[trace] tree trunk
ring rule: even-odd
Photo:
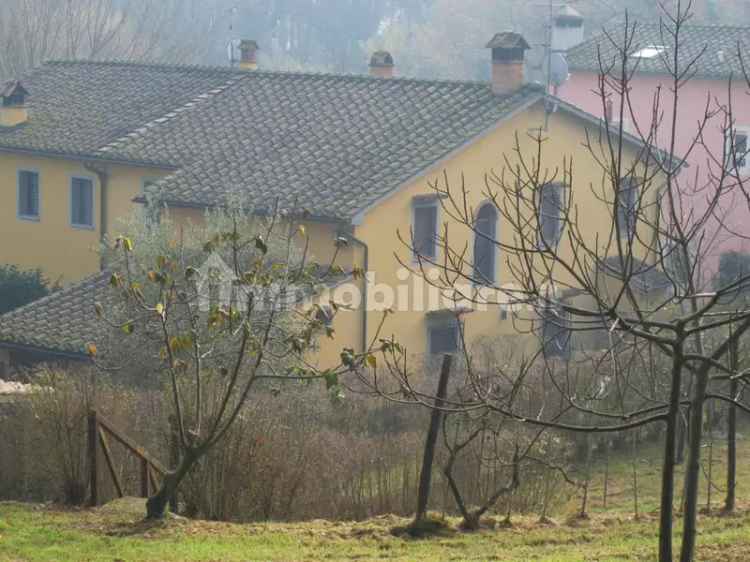
[[[678,417],[677,424],[677,440],[675,460],[677,465],[683,465],[685,458],[685,448],[689,437],[685,417],[684,411],[681,407]]]
[[[146,503],[146,518],[154,520],[162,519],[166,516],[167,507],[170,501],[174,496],[181,482],[193,466],[202,455],[194,452],[193,453],[184,455],[175,471],[165,474],[159,489],[153,496],[149,497]]]
[[[442,411],[439,409],[442,405],[447,393],[447,389],[451,366],[452,356],[445,354],[443,359],[438,386],[435,403],[436,408],[432,410],[429,429],[425,445],[419,484],[417,508],[415,520],[419,521],[425,517],[427,510],[431,484],[432,467],[435,451],[435,446],[440,426],[442,415]]]
[[[678,344],[674,348],[669,409],[667,418],[663,465],[660,510],[659,541],[659,562],[673,562],[672,553],[672,527],[674,492],[675,458],[677,434],[677,425],[680,412],[680,407],[683,355],[682,344]]]
[[[707,369],[702,369],[696,376],[691,402],[690,415],[688,453],[688,461],[685,476],[685,487],[684,526],[680,562],[692,562],[694,555],[697,529],[696,525],[699,489],[698,484],[700,469],[702,432],[705,397],[709,380]]]

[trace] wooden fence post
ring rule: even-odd
[[[432,410],[429,428],[427,438],[425,444],[424,453],[418,491],[418,499],[417,510],[415,520],[420,521],[426,516],[431,484],[432,467],[435,451],[435,446],[440,428],[440,424],[442,419],[442,412],[439,408],[443,407],[447,392],[448,381],[451,369],[452,355],[445,354],[443,359],[435,402],[435,409]]]
[[[141,468],[141,497],[148,498],[149,494],[149,464],[146,458],[140,458]]]
[[[97,458],[97,442],[99,438],[98,431],[98,424],[96,411],[93,410],[88,413],[88,447],[89,469],[90,495],[90,506],[98,506],[98,481]]]

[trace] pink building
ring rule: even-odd
[[[750,176],[750,156],[744,157],[750,146],[750,89],[745,81],[738,56],[738,45],[750,46],[750,27],[689,26],[682,29],[680,64],[684,67],[694,58],[699,57],[694,69],[694,77],[680,89],[680,106],[677,118],[677,154],[683,156],[698,132],[698,121],[707,112],[728,104],[731,95],[735,125],[734,150],[743,156],[738,167],[741,176]],[[560,97],[601,118],[608,109],[597,92],[599,87],[600,59],[604,65],[615,64],[613,71],[618,72],[616,44],[623,45],[624,25],[613,24],[607,31],[609,37],[602,32],[584,40],[583,17],[567,7],[556,18],[553,37],[553,49],[565,53],[570,67],[570,78],[557,92]],[[662,106],[669,106],[672,102],[670,78],[664,62],[672,57],[669,36],[662,33],[658,22],[637,22],[629,53],[632,66],[637,69],[632,79],[630,97],[633,112],[623,118],[623,127],[627,132],[648,134],[653,118],[654,97],[660,88]],[[721,254],[732,251],[750,253],[750,206],[740,189],[731,189],[724,194],[712,224],[707,226],[701,252],[706,257],[702,264],[702,277],[705,289],[709,287],[718,269]],[[720,112],[710,119],[703,135],[706,149],[698,147],[687,158],[689,167],[682,172],[681,183],[692,188],[685,214],[706,208],[708,193],[715,192],[715,176],[720,170],[725,144],[725,117]],[[673,122],[670,111],[662,111],[659,141],[664,149]],[[619,99],[613,96],[613,121],[619,121]]]

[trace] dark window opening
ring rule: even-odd
[[[747,163],[748,143],[748,134],[740,131],[734,131],[733,143],[731,138],[728,139],[729,148],[727,152],[728,161],[728,165],[730,169],[740,170],[746,167]]]
[[[495,282],[496,272],[496,262],[497,212],[493,204],[488,203],[480,208],[475,224],[474,265],[474,278],[479,283],[491,283]]]
[[[71,186],[71,221],[73,225],[78,226],[93,227],[93,183],[90,179],[82,178],[73,178]]]
[[[457,319],[454,317],[437,320],[430,320],[428,326],[428,350],[430,354],[435,355],[456,353],[459,349],[460,333]]]
[[[621,179],[619,187],[620,191],[617,210],[617,221],[620,237],[626,237],[631,240],[635,233],[637,218],[637,210],[638,188],[636,180],[631,177]]]
[[[543,245],[550,248],[555,248],[559,243],[561,237],[563,224],[563,184],[557,183],[550,183],[542,186],[539,204],[539,223],[541,240]]]
[[[20,171],[18,177],[18,213],[20,217],[35,218],[39,218],[39,176],[36,172],[26,171]]]
[[[433,201],[429,202],[415,202],[413,210],[414,215],[413,236],[412,244],[415,257],[420,256],[431,258],[435,258],[437,254],[437,202]]]
[[[25,95],[19,92],[3,98],[3,106],[8,107],[14,107],[23,106],[25,103]]]
[[[148,224],[153,225],[158,225],[161,221],[161,215],[163,204],[160,199],[155,180],[143,180],[143,193],[145,200],[146,219]]]
[[[714,284],[717,291],[723,289],[726,293],[723,300],[730,302],[739,297],[747,297],[750,292],[750,254],[734,251],[721,253],[719,264],[718,274]],[[732,290],[726,290],[731,286]]]
[[[571,349],[571,338],[570,319],[568,314],[563,310],[559,308],[550,306],[543,311],[542,316],[542,341],[544,356],[547,358],[556,357],[569,358]]]

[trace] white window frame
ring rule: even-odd
[[[95,230],[96,226],[96,183],[95,178],[91,176],[75,174],[77,175],[71,175],[69,179],[69,221],[72,228],[80,230]],[[73,211],[73,184],[74,180],[82,180],[89,181],[92,187],[91,194],[91,224],[78,224],[73,221],[74,216]]]
[[[41,175],[38,169],[30,168],[19,168],[16,175],[17,181],[17,188],[16,192],[17,196],[16,205],[16,210],[17,218],[21,220],[33,222],[40,222],[41,218]],[[37,215],[32,215],[22,214],[20,209],[21,197],[21,173],[32,173],[37,175]]]

